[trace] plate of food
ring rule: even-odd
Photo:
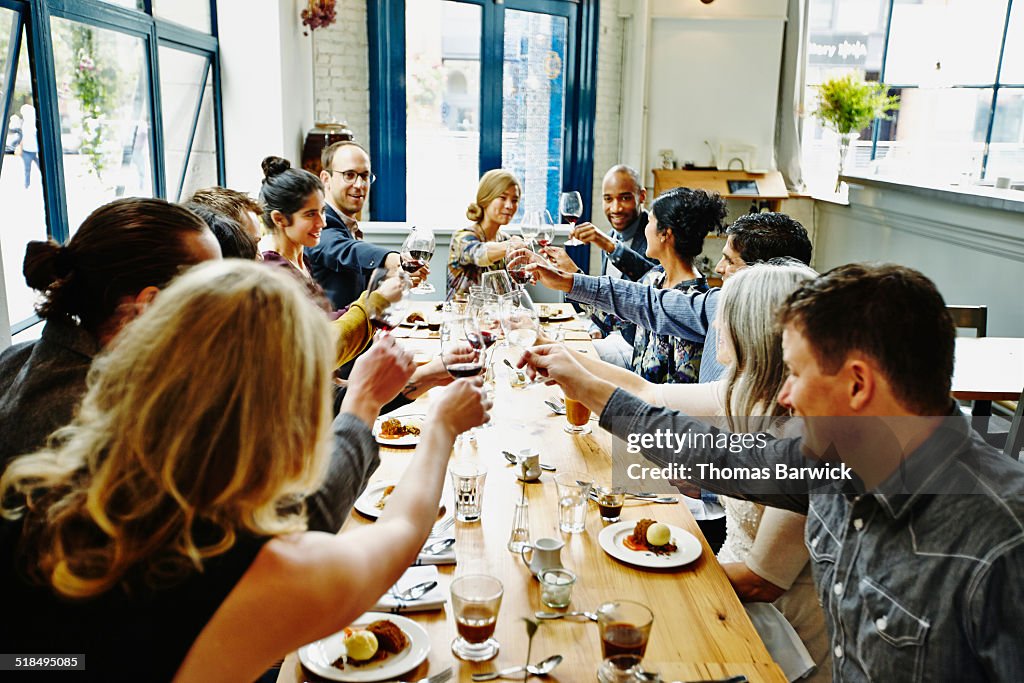
[[[343,630],[302,647],[298,651],[299,660],[305,668],[317,675],[330,680],[354,683],[382,681],[392,679],[415,668],[427,658],[430,648],[428,633],[421,625],[405,617],[377,612],[367,612]]]
[[[402,327],[419,328],[425,328],[434,331],[440,330],[441,320],[436,314],[424,313],[417,311],[413,311],[398,325]]]
[[[599,543],[602,549],[611,556],[626,563],[647,568],[672,568],[686,565],[699,558],[702,553],[702,545],[694,535],[680,528],[645,518],[638,521],[622,521],[605,527],[598,536]]]
[[[373,519],[377,519],[386,506],[388,500],[395,489],[398,480],[384,480],[369,484],[353,505],[354,509],[364,516]],[[439,516],[445,512],[446,506],[443,496],[439,503]]]
[[[411,414],[409,415],[385,416],[378,417],[374,424],[373,435],[379,444],[390,447],[403,447],[414,446],[418,444],[422,427],[426,416],[422,414]]]
[[[549,305],[542,304],[538,306],[538,317],[541,323],[552,322],[560,322],[572,320],[574,317],[572,306],[559,304]]]

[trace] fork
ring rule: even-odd
[[[448,517],[434,525],[428,536],[428,539],[438,538],[446,533],[454,524],[454,517]]]
[[[427,677],[425,677],[416,681],[398,681],[395,683],[444,683],[452,678],[453,674],[453,669],[450,667],[445,670]]]

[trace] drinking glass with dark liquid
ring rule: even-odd
[[[402,268],[407,272],[411,274],[428,265],[433,256],[435,248],[435,240],[432,231],[428,228],[413,226],[403,243],[401,252]],[[432,293],[436,291],[430,283],[424,280],[410,291],[419,294]]]
[[[619,521],[625,498],[625,490],[620,487],[607,487],[603,486],[597,488],[595,493],[597,502],[602,519],[607,522],[615,522]]]
[[[640,603],[627,600],[617,600],[602,604],[597,610],[598,624],[602,647],[602,656],[605,658],[616,655],[634,655],[642,658],[646,650],[653,621],[653,614],[649,608]]]
[[[484,336],[473,318],[467,315],[452,314],[443,321],[440,329],[442,361],[447,371],[455,378],[476,376],[484,371],[484,350],[487,344]]]
[[[566,245],[578,245],[583,243],[581,241],[572,236],[577,222],[582,213],[582,200],[579,192],[573,191],[560,193],[559,210],[563,222],[569,224],[570,228],[570,238],[566,241]]]
[[[451,584],[451,599],[458,635],[452,643],[451,647],[453,654],[466,661],[486,661],[495,657],[499,650],[499,644],[493,637],[503,594],[503,586],[498,579],[485,575],[464,575],[453,580]]]

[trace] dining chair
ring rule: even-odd
[[[988,315],[987,306],[981,305],[947,305],[947,309],[953,319],[954,324],[957,329],[973,330],[977,338],[987,337],[987,319]],[[988,433],[988,425],[992,410],[992,402],[987,400],[977,400],[972,403],[969,414],[973,417],[972,422],[975,429],[985,437]]]
[[[1021,395],[1018,399],[1016,409],[1012,418],[1007,436],[1006,443],[1003,449],[1004,454],[1015,459],[1019,459],[1021,450],[1024,446],[1024,414],[1024,391],[1023,389]]]

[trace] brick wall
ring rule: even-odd
[[[314,31],[315,80],[314,84],[316,120],[328,121],[332,116],[347,122],[360,142],[369,143],[369,108],[368,51],[366,21],[366,0],[337,0],[338,21],[330,27]],[[600,0],[600,15],[594,161],[594,202],[592,215],[600,226],[607,227],[601,211],[600,184],[604,171],[619,161],[620,143],[619,138],[623,35],[623,20],[618,17],[618,0]]]

